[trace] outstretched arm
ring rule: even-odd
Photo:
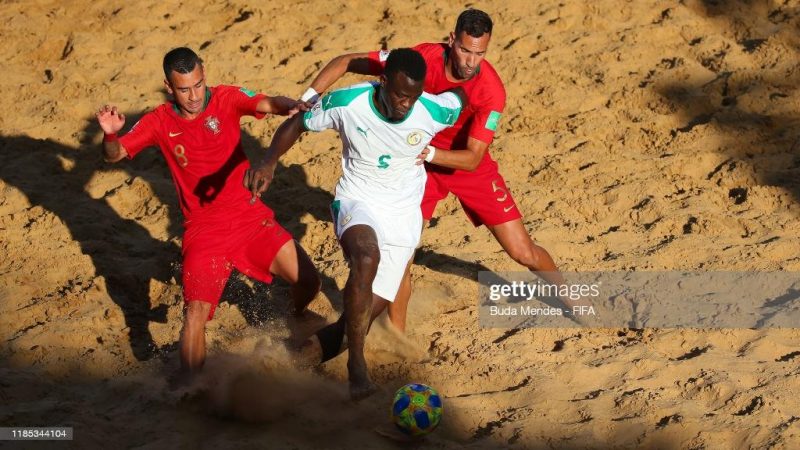
[[[465,149],[455,149],[447,151],[437,151],[431,146],[426,146],[418,157],[418,164],[422,164],[425,161],[448,168],[470,171],[475,170],[478,166],[488,148],[489,143],[480,140],[469,136]],[[468,106],[468,98],[462,87],[456,87],[447,91],[457,95],[460,101],[462,113]]]
[[[299,112],[308,111],[311,106],[309,103],[292,99],[284,96],[267,96],[257,103],[256,111],[260,113],[283,115],[292,117]]]
[[[252,194],[251,201],[252,205],[260,195],[267,190],[274,177],[274,172],[280,157],[287,152],[305,130],[303,123],[303,114],[297,114],[282,123],[276,131],[270,145],[265,154],[263,159],[255,164],[245,172],[244,185]]]
[[[308,97],[305,93],[302,99],[307,100],[311,99],[313,95],[319,95],[328,89],[347,72],[365,75],[379,75],[382,71],[379,65],[369,59],[369,53],[353,53],[338,56],[331,60],[320,72],[311,84],[309,91],[307,91]]]
[[[428,159],[431,152],[430,146],[426,147],[419,156],[419,165],[423,161],[449,168],[469,171],[473,171],[477,168],[488,148],[489,144],[469,136],[467,143],[466,149],[435,151],[432,158]]]
[[[123,127],[125,122],[125,118],[124,114],[120,113],[115,106],[104,105],[96,114],[97,121],[104,133],[103,146],[103,154],[105,162],[115,163],[125,158],[128,154],[126,150],[117,139],[117,134]]]

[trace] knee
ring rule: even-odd
[[[509,256],[517,263],[531,269],[538,268],[540,259],[539,256],[539,249],[533,242],[516,246],[509,249]]]
[[[350,259],[351,271],[358,275],[364,275],[376,272],[380,259],[380,252],[378,246],[373,244],[367,244],[359,247],[356,252],[354,252]]]
[[[203,301],[191,301],[187,303],[185,311],[185,316],[184,320],[186,328],[196,329],[199,328],[203,328],[208,320],[209,312],[210,314],[211,304]]]

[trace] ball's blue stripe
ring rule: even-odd
[[[414,418],[418,427],[423,430],[427,430],[430,425],[430,420],[427,412],[423,410],[417,410],[414,414]]]
[[[410,402],[410,398],[408,397],[402,397],[396,401],[393,406],[393,413],[394,415],[398,415],[400,414],[409,406]]]

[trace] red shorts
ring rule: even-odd
[[[200,301],[211,304],[208,320],[212,318],[228,279],[234,267],[242,273],[257,280],[268,283],[272,281],[270,267],[276,255],[282,246],[292,239],[291,234],[277,223],[271,209],[254,214],[246,214],[231,220],[195,223],[187,223],[183,244],[183,289],[185,302]]]
[[[475,227],[485,225],[490,226],[502,224],[522,217],[514,200],[498,170],[498,165],[487,152],[479,165],[474,172],[446,168],[426,163],[427,179],[425,190],[421,206],[423,217],[426,221],[432,218],[437,203],[452,192],[459,200],[465,212]]]

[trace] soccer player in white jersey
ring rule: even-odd
[[[406,267],[419,241],[422,227],[421,202],[427,175],[418,157],[436,133],[454,124],[463,106],[462,90],[433,95],[422,92],[427,67],[421,55],[410,48],[391,51],[379,83],[364,83],[334,91],[324,97],[306,114],[287,120],[278,128],[263,161],[252,168],[245,176],[245,184],[255,197],[265,190],[272,179],[279,157],[289,149],[304,131],[338,130],[343,144],[342,175],[337,184],[335,199],[331,207],[335,231],[350,266],[350,273],[344,289],[344,314],[337,322],[322,329],[313,337],[319,342],[323,362],[341,353],[345,334],[349,353],[348,366],[351,398],[355,400],[369,396],[375,389],[369,378],[363,350],[364,340],[372,320],[396,297]]]

